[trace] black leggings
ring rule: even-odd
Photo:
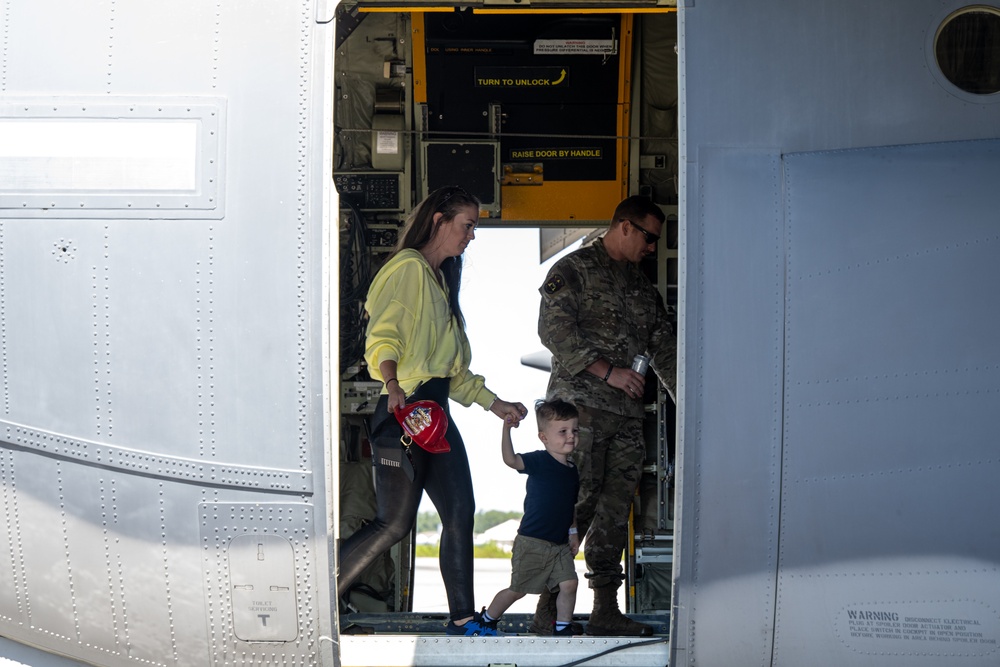
[[[381,464],[378,452],[380,448],[399,448],[402,431],[394,416],[387,411],[387,395],[381,395],[371,422],[372,448],[376,471],[377,512],[375,519],[341,543],[337,585],[338,595],[343,595],[366,567],[380,554],[387,550],[411,531],[417,515],[422,492],[426,490],[442,520],[439,564],[447,595],[451,620],[472,616],[474,611],[473,572],[473,530],[475,507],[470,469],[463,440],[449,413],[449,426],[446,437],[452,451],[442,454],[431,454],[414,444],[409,448],[414,475],[412,482],[402,468]],[[448,379],[433,379],[421,386],[408,400],[434,399],[448,412]]]

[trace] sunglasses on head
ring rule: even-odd
[[[438,210],[442,210],[446,203],[455,196],[460,196],[472,201],[472,197],[465,189],[455,185],[448,194],[443,197],[438,205]]]

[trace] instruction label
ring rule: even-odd
[[[558,148],[516,149],[510,150],[509,155],[510,161],[525,160],[554,159],[599,159],[603,157],[601,148],[593,147],[588,148]]]
[[[987,606],[977,602],[961,601],[942,601],[934,603],[919,603],[846,606],[837,622],[840,638],[851,648],[863,652],[884,651],[977,656],[987,655],[997,651],[1000,638],[1000,618]]]
[[[569,85],[569,74],[567,69],[563,67],[477,67],[474,74],[476,87],[485,88],[541,88],[559,86],[565,87]]]
[[[397,155],[399,152],[399,133],[394,131],[380,131],[376,132],[376,138],[375,153],[382,154]]]

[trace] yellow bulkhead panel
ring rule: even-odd
[[[628,195],[629,138],[631,131],[633,17],[631,13],[621,13],[619,32],[617,90],[615,121],[615,169],[613,178],[606,180],[556,180],[543,175],[539,178],[511,178],[503,173],[497,174],[502,183],[500,190],[500,213],[498,222],[559,221],[584,221],[607,220],[617,203]],[[415,104],[425,104],[428,99],[428,74],[426,56],[425,11],[415,11],[411,14],[413,61],[413,98]],[[501,173],[506,168],[509,160],[517,161],[517,153],[501,157]],[[523,151],[526,162],[539,161],[544,162],[544,156],[531,155],[531,151]],[[542,149],[548,144],[545,135],[537,136],[537,146]],[[610,138],[606,127],[597,137],[606,141]],[[544,10],[530,13],[545,14]]]

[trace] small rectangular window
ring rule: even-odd
[[[222,217],[219,197],[221,109],[220,103],[143,103],[139,100],[119,102],[73,100],[72,104],[61,100],[54,104],[0,102],[0,217],[89,217],[98,213],[107,217],[156,217],[161,218]]]

